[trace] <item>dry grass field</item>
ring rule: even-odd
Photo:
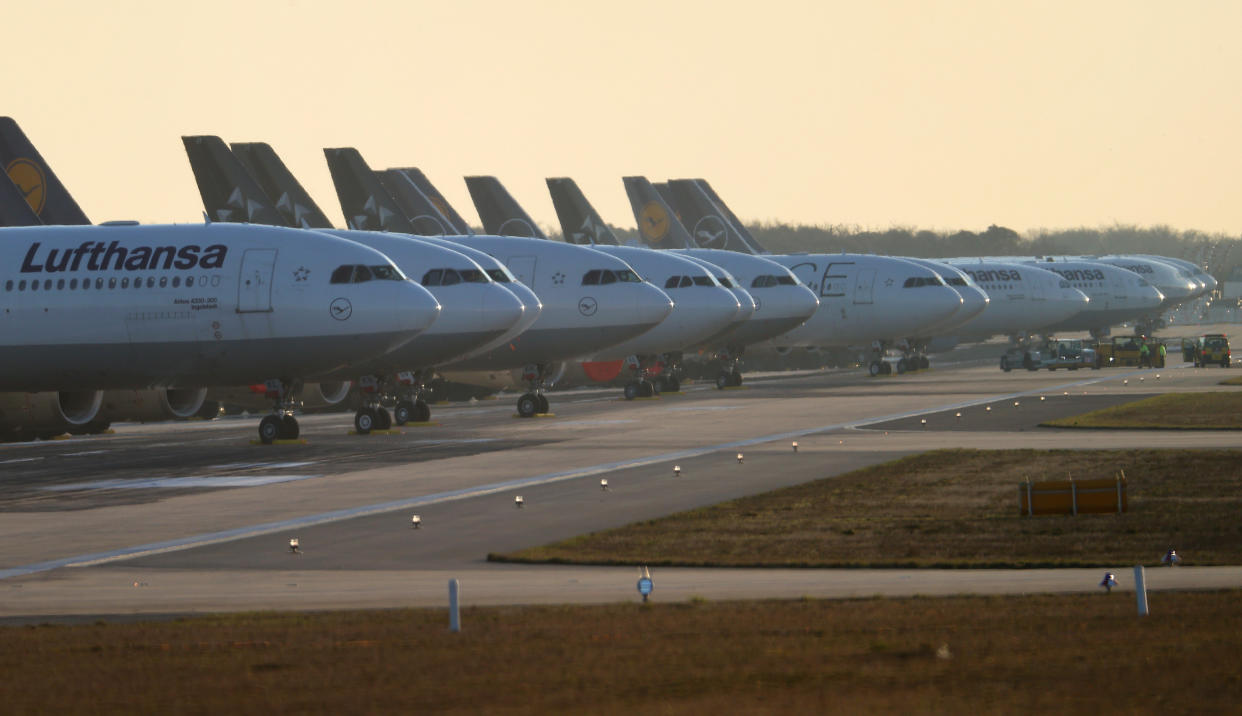
[[[0,628],[3,713],[269,714],[310,713],[700,714],[705,713],[1236,713],[1242,685],[1236,657],[1242,650],[1242,593],[1151,593],[1151,616],[1138,618],[1132,593],[1023,597],[714,603],[465,609],[461,634],[448,633],[444,609],[299,614],[251,614],[158,622]]]
[[[1242,451],[1208,450],[987,451],[954,449],[930,452],[830,478],[513,553],[489,555],[496,561],[695,566],[916,567],[997,567],[1155,565],[1170,546],[1184,556],[1186,564],[1241,564],[1242,556],[1242,476],[1238,469]],[[1129,510],[1126,514],[1024,517],[1018,514],[1018,484],[1024,480],[1112,477],[1123,470],[1127,477]]]
[[[1190,429],[1229,430],[1242,429],[1242,392],[1174,393],[1161,395],[1080,415],[1053,420],[1042,424],[1049,427],[1127,429]]]

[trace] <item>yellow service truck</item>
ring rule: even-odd
[[[1096,349],[1097,360],[1102,367],[1125,366],[1137,366],[1161,368],[1165,367],[1165,359],[1160,350],[1160,343],[1142,336],[1130,336],[1130,337],[1101,340]],[[1143,359],[1143,345],[1147,346],[1147,360]]]

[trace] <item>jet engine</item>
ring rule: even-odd
[[[125,390],[106,391],[103,395],[103,405],[97,422],[108,421],[152,422],[176,419],[185,419],[195,416],[203,404],[207,393],[207,388],[196,388],[176,389]]]
[[[20,438],[31,439],[35,437],[49,438],[91,423],[100,412],[103,396],[103,391],[69,391],[63,392],[20,393],[0,393],[0,433],[11,433]]]

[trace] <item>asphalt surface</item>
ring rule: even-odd
[[[1040,422],[1168,391],[1217,390],[1225,372],[1185,369],[1001,373],[992,362],[953,362],[951,357],[931,371],[872,379],[855,370],[750,379],[743,389],[719,391],[699,384],[657,400],[624,402],[609,390],[550,394],[555,418],[514,419],[513,397],[433,408],[434,426],[402,429],[397,435],[354,436],[349,414],[310,415],[301,420],[306,445],[252,446],[256,419],[118,426],[112,435],[0,447],[0,618],[10,621],[95,615],[165,614],[278,608],[309,609],[444,605],[448,578],[461,579],[464,604],[600,602],[636,599],[634,569],[525,566],[487,563],[487,553],[509,551],[844,472],[928,449],[956,446],[985,448],[1234,447],[1236,432],[1073,431],[1038,427]],[[1097,588],[1099,570],[661,570],[654,575],[660,599],[1087,591]],[[1149,579],[1151,589],[1242,587],[1242,567],[1163,570]],[[1128,566],[1117,565],[1123,590]],[[419,514],[423,527],[412,529],[411,515]]]

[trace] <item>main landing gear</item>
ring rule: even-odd
[[[516,403],[518,417],[529,418],[542,414],[548,414],[550,410],[549,401],[543,393],[545,380],[549,374],[551,367],[547,364],[542,363],[524,367],[522,377],[529,382],[529,391],[521,396]]]
[[[359,384],[366,403],[355,412],[354,422],[355,432],[362,436],[374,431],[388,430],[395,424],[399,426],[412,422],[429,422],[431,414],[430,408],[422,397],[425,390],[422,371],[400,373],[397,377],[402,389],[397,399],[385,398],[395,392],[383,377],[365,376],[360,379]],[[388,401],[392,406],[392,413],[383,405]]]
[[[296,440],[300,433],[299,425],[293,414],[296,393],[300,392],[300,383],[282,380],[268,380],[266,384],[266,397],[273,399],[273,413],[263,418],[260,422],[258,429],[260,442],[264,444],[271,444],[277,440]]]
[[[741,361],[741,350],[728,349],[719,354],[722,362],[722,367],[715,380],[716,389],[736,388],[743,385],[743,377],[740,371]]]
[[[681,371],[680,354],[666,354],[660,357],[652,356],[629,356],[626,361],[628,367],[636,374],[636,378],[624,386],[623,393],[625,400],[656,397],[662,392],[680,392],[680,382],[678,375]],[[648,367],[654,362],[660,365],[661,373],[652,378]]]

